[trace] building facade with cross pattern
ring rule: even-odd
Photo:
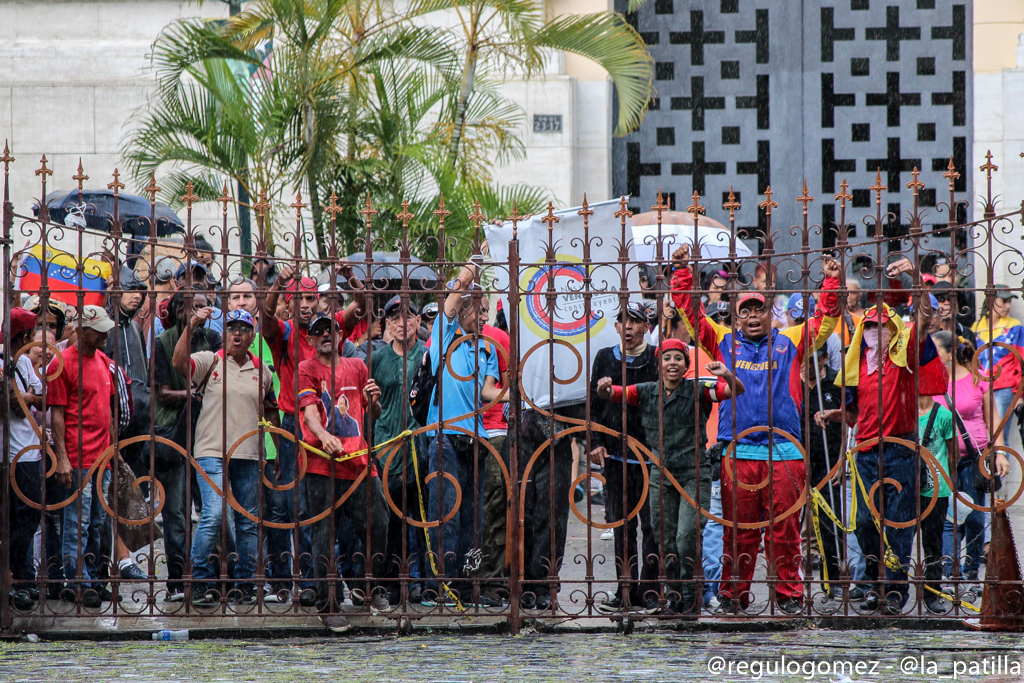
[[[828,228],[811,236],[811,247],[835,243],[836,195],[844,178],[849,182],[848,238],[854,243],[873,236],[861,218],[874,213],[876,176],[882,177],[881,209],[896,216],[885,224],[883,234],[895,237],[907,233],[912,202],[911,173],[916,167],[925,186],[919,194],[926,230],[949,221],[941,202],[948,199],[948,183],[943,177],[951,157],[961,172],[972,158],[972,0],[812,0],[802,3],[782,3],[765,0],[653,0],[627,16],[646,41],[655,60],[657,94],[639,131],[613,142],[613,193],[629,195],[633,210],[645,211],[654,204],[660,187],[681,211],[695,190],[703,197],[710,216],[726,222],[728,213],[721,208],[732,186],[738,198],[737,225],[753,235],[765,226],[765,213],[757,207],[769,184],[779,204],[772,217],[778,253],[799,249],[800,237],[789,234],[789,226],[801,223],[801,205],[796,202],[806,177],[810,195],[809,220]],[[972,172],[963,172],[955,182],[958,200],[972,199]],[[617,0],[617,9],[625,13],[626,3]]]

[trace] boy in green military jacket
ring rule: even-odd
[[[667,614],[696,617],[700,609],[692,579],[694,566],[699,560],[696,544],[704,519],[694,504],[684,498],[670,481],[665,482],[664,469],[671,475],[692,501],[707,505],[711,495],[711,465],[704,447],[707,441],[706,430],[710,404],[739,396],[744,390],[743,384],[720,362],[707,363],[706,370],[719,379],[713,384],[684,379],[689,361],[689,353],[685,343],[676,339],[665,339],[658,349],[661,382],[648,382],[625,387],[613,386],[611,378],[601,378],[598,383],[598,394],[608,400],[620,403],[625,395],[626,403],[640,407],[646,439],[658,464],[652,464],[649,489],[653,527],[658,535],[664,518],[661,549],[669,582]]]

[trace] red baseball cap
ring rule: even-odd
[[[659,356],[665,351],[672,350],[677,350],[685,354],[688,352],[688,348],[686,344],[678,339],[670,338],[668,339],[664,339],[659,346],[657,352]]]
[[[926,284],[930,286],[936,284],[937,280],[935,276],[930,274],[922,274],[922,281]]]
[[[293,279],[286,287],[285,301],[289,303],[293,296],[297,292],[309,292],[319,296],[318,283],[312,278],[304,276],[297,280]]]
[[[879,323],[883,324],[889,322],[894,316],[894,312],[886,304],[879,304],[868,309],[863,316],[863,320],[866,322]],[[882,320],[878,320],[880,316]]]
[[[755,301],[765,304],[765,297],[760,292],[747,292],[742,294],[738,303],[737,308],[740,308],[750,301]]]
[[[37,315],[23,308],[17,307],[10,310],[10,335],[12,338],[35,327],[37,320]]]

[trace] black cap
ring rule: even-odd
[[[718,301],[707,304],[705,308],[705,312],[708,317],[714,317],[717,315],[726,316],[730,313],[729,303],[722,301]]]
[[[647,315],[645,306],[641,303],[632,301],[627,301],[624,311],[631,317],[647,322]],[[617,321],[621,322],[623,310],[620,310],[617,316]]]
[[[401,308],[402,300],[401,296],[396,295],[387,302],[384,307],[384,316],[389,317],[394,312]],[[407,302],[409,315],[419,315],[419,311],[416,305],[411,300]]]
[[[308,324],[307,329],[308,333],[312,334],[315,328],[322,322],[326,321],[328,325],[333,326],[333,320],[329,315],[321,311],[316,313],[315,313]]]

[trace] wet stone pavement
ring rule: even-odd
[[[311,681],[475,683],[514,681],[780,681],[927,681],[952,680],[1003,682],[1023,680],[1019,635],[875,631],[847,632],[810,630],[762,634],[648,634],[628,636],[612,634],[433,635],[259,640],[210,640],[182,642],[70,642],[0,643],[0,681],[12,683],[47,681],[101,683],[105,681],[237,683]]]

